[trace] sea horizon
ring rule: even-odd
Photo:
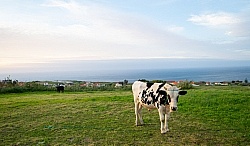
[[[133,82],[140,79],[152,80],[181,81],[179,80],[197,81],[195,82],[202,81],[215,82],[239,80],[243,81],[246,79],[250,79],[250,66],[246,66],[242,67],[217,67],[195,68],[182,68],[160,69],[145,69],[113,70],[99,70],[65,71],[64,72],[60,71],[56,72],[56,71],[51,72],[47,71],[43,72],[31,72],[9,73],[3,73],[5,74],[0,73],[0,80],[3,80],[9,77],[14,80],[25,82],[34,81],[47,81],[70,80],[84,81],[101,82],[117,82],[127,80],[130,82]]]

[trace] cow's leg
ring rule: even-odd
[[[168,120],[170,115],[168,114],[170,113],[166,113],[165,116],[165,124],[164,128],[166,132],[170,130],[168,128],[168,124],[167,120]]]
[[[138,109],[138,114],[141,125],[145,124],[144,123],[142,117],[142,105],[140,103]]]
[[[141,106],[139,102],[135,102],[135,109],[136,121],[135,122],[137,126],[145,124],[144,123],[142,117],[141,111],[142,109],[142,104]]]
[[[163,114],[159,112],[160,121],[161,125],[161,130],[160,128],[161,132],[162,133],[166,133],[165,126],[165,121],[164,123],[165,119],[165,118],[164,114]]]
[[[139,103],[135,101],[135,113],[136,119],[135,124],[136,122],[136,126],[140,125],[139,122],[139,115],[138,111],[139,107]]]
[[[167,115],[165,111],[163,106],[160,106],[159,110],[158,108],[160,120],[161,126],[161,130],[160,128],[161,132],[162,133],[167,133],[165,132],[169,131],[167,123]]]
[[[136,121],[135,122],[137,126],[139,125],[138,121],[139,123],[138,116],[138,103],[135,102],[135,111]]]

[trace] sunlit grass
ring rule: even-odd
[[[179,101],[179,108],[178,112],[172,114],[169,123],[170,131],[166,134],[161,134],[158,112],[156,110],[148,111],[143,108],[143,113],[145,125],[136,127],[135,122],[133,97],[131,91],[98,91],[88,92],[66,93],[61,94],[57,93],[49,92],[13,94],[4,94],[0,95],[0,145],[122,145],[204,145],[248,145],[250,142],[249,128],[250,128],[249,114],[250,108],[250,87],[200,87],[200,88],[189,90],[187,95],[181,97]]]

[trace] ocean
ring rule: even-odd
[[[246,67],[231,67],[209,68],[193,68],[159,69],[141,69],[119,70],[106,70],[84,71],[72,71],[48,72],[50,71],[44,72],[36,72],[18,73],[0,74],[0,80],[2,80],[9,76],[12,79],[16,79],[20,81],[46,81],[69,80],[89,81],[98,82],[115,82],[127,80],[131,82],[135,81],[139,79],[154,80],[166,80],[177,81],[181,80],[198,81],[210,81],[210,82],[239,80],[244,81],[246,78],[250,80],[250,66]]]

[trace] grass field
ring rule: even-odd
[[[170,131],[165,134],[160,134],[160,124],[157,109],[149,112],[145,108],[143,111],[145,125],[136,127],[135,124],[134,105],[131,91],[101,91],[69,93],[40,92],[34,93],[8,94],[0,94],[0,145],[243,145],[241,146],[250,145],[250,87],[200,87],[192,90],[188,90],[188,94],[180,98],[178,106],[178,112],[172,113],[169,122]]]

